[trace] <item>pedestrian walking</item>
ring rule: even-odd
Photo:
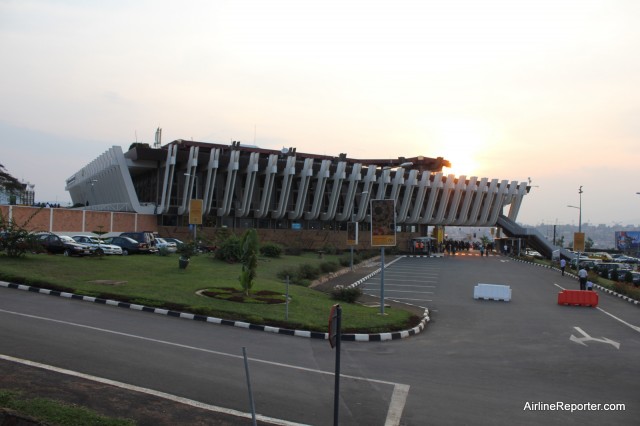
[[[562,276],[564,276],[566,265],[566,261],[564,258],[560,260],[560,267]]]
[[[586,290],[586,286],[588,274],[585,268],[583,267],[579,270],[578,274],[580,286],[580,290]]]

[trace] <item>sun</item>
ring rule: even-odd
[[[487,125],[481,121],[466,119],[452,119],[441,121],[435,125],[434,141],[438,147],[438,156],[442,156],[451,163],[451,167],[446,168],[442,171],[447,174],[453,174],[457,176],[476,176],[482,167],[481,160],[482,154],[488,148],[490,130]]]

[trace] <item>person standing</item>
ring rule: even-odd
[[[562,275],[563,276],[564,276],[566,265],[566,261],[563,257],[560,261],[560,267]]]
[[[578,274],[580,286],[580,290],[586,290],[586,286],[588,273],[584,267],[583,267],[579,270]]]

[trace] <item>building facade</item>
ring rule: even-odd
[[[501,214],[515,221],[523,199],[529,189],[526,182],[462,176],[444,175],[443,168],[451,165],[443,158],[418,157],[390,159],[353,159],[344,154],[333,156],[298,153],[295,148],[276,150],[263,149],[234,142],[228,145],[176,140],[164,146],[155,148],[138,144],[125,152],[118,146],[114,146],[68,178],[65,185],[74,205],[86,210],[117,211],[156,215],[160,226],[184,226],[189,224],[191,200],[202,200],[201,212],[203,225],[211,227],[318,230],[345,230],[348,222],[370,223],[370,200],[386,199],[395,201],[397,230],[426,234],[427,226],[495,226]]]

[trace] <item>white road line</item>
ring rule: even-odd
[[[201,409],[248,419],[252,419],[251,413],[246,413],[235,410],[204,403],[189,399],[158,391],[108,379],[82,373],[32,361],[0,354],[0,359],[7,361],[21,364],[87,380],[105,384],[127,390],[141,393],[169,400]],[[298,426],[303,424],[256,414],[256,419],[265,422],[272,424],[290,426]]]
[[[395,426],[400,425],[401,417],[407,398],[409,390],[409,385],[400,385],[396,384],[394,388],[389,409],[385,423],[385,426]]]
[[[242,355],[231,354],[172,342],[155,339],[122,332],[95,327],[71,322],[22,313],[0,309],[0,312],[40,320],[52,322],[82,328],[98,331],[110,334],[118,335],[141,340],[202,352],[231,358],[244,359]],[[259,363],[318,374],[334,376],[336,374],[331,371],[326,371],[297,366],[254,358],[248,358],[249,361]],[[394,386],[408,386],[402,384],[381,380],[342,374],[340,377],[372,383]],[[292,423],[281,423],[284,424],[294,424]]]
[[[640,332],[640,327],[636,326],[633,325],[621,319],[606,311],[599,307],[596,307],[596,309],[609,316],[638,332]],[[565,288],[564,288],[559,285],[555,283],[554,284],[554,285],[563,290],[565,290]]]
[[[640,327],[632,325],[621,319],[615,316],[604,310],[599,307],[596,307],[598,310],[611,317],[625,325],[629,327],[638,332],[640,332]]]

